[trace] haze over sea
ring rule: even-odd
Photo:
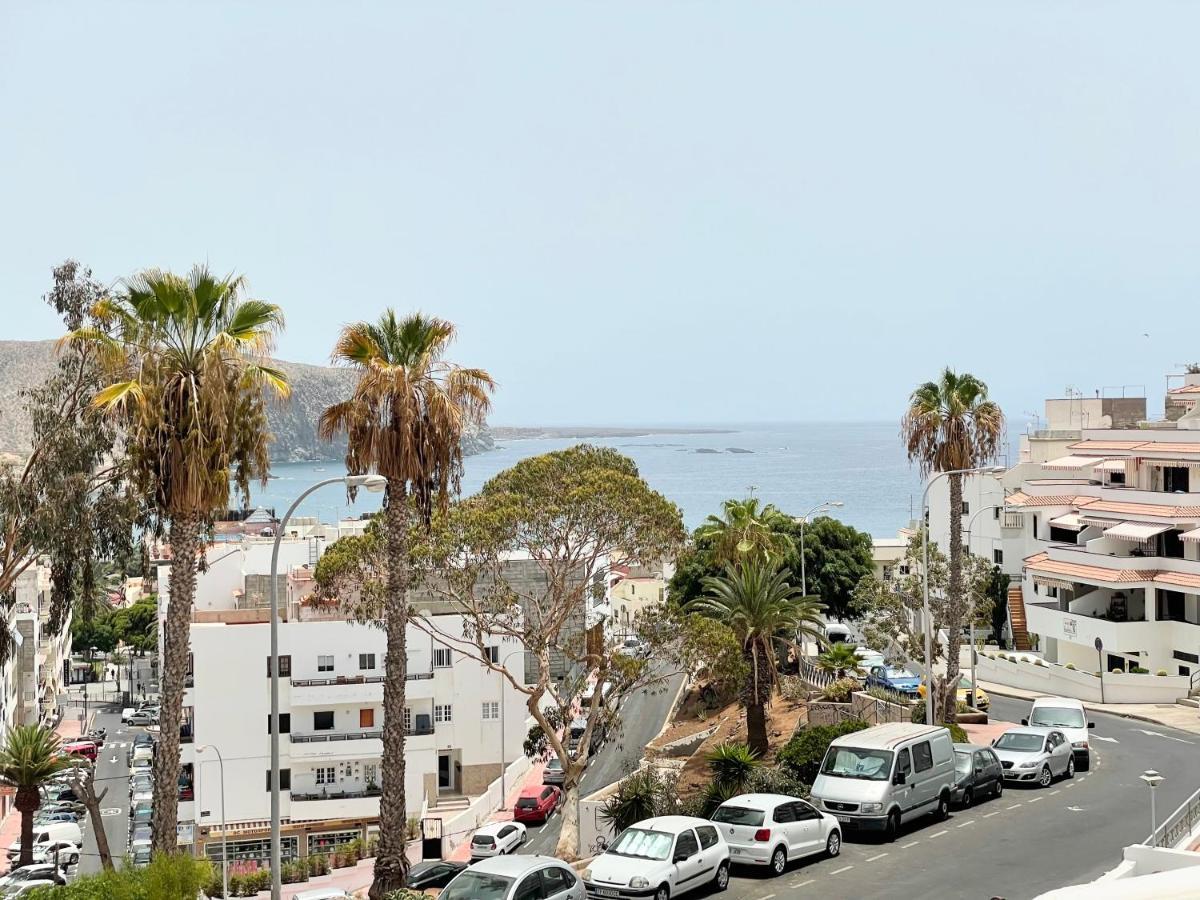
[[[709,513],[719,513],[723,499],[746,497],[752,488],[755,496],[796,516],[827,500],[840,500],[846,505],[832,513],[848,524],[879,537],[891,536],[912,517],[910,511],[920,502],[920,480],[905,458],[896,422],[869,423],[822,423],[704,426],[730,429],[724,434],[650,434],[638,437],[529,439],[498,441],[494,450],[466,458],[462,493],[473,494],[490,478],[521,459],[584,442],[614,447],[634,460],[646,482],[681,507],[688,529],[696,527]],[[316,463],[275,463],[268,487],[254,492],[252,504],[273,507],[279,516],[301,491],[317,481],[342,475],[345,468],[333,462]],[[327,521],[379,508],[380,495],[361,493],[353,507],[347,506],[344,488],[333,484],[314,493],[299,507],[297,515],[316,515]]]

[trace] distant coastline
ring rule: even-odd
[[[491,426],[488,430],[495,441],[517,440],[566,439],[637,437],[657,435],[727,434],[736,433],[734,429],[699,427],[650,427],[638,428],[616,427],[535,427]]]

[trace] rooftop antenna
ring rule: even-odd
[[[748,492],[749,497],[753,499],[756,489],[757,491],[757,485],[748,485],[746,488]]]

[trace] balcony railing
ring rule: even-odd
[[[313,792],[301,792],[291,791],[290,796],[293,801],[309,801],[355,799],[379,797],[382,793],[380,788],[359,791]]]
[[[332,678],[302,679],[291,679],[292,687],[319,686],[328,686],[383,683],[386,676],[357,676],[351,677],[340,676]],[[406,680],[411,681],[433,679],[433,671],[410,673],[406,674]]]
[[[1009,529],[1022,529],[1024,526],[1024,515],[1021,513],[1005,512],[1002,515],[1002,528]]]
[[[289,738],[292,743],[318,743],[363,740],[383,740],[383,729],[375,729],[369,731],[290,733]],[[435,733],[435,728],[431,725],[426,727],[411,727],[405,729],[405,736],[414,736],[431,735]]]

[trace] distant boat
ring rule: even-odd
[[[325,467],[317,467],[313,470],[317,472],[322,472],[326,471]]]

